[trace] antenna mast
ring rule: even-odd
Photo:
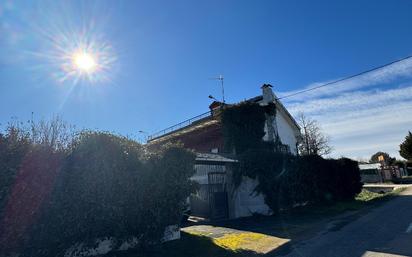
[[[220,82],[221,80],[222,92],[222,98],[224,104],[225,102],[224,87],[224,79],[222,75],[220,75],[219,78]]]
[[[223,75],[219,75],[218,77],[214,77],[209,79],[215,80],[219,80],[221,82],[222,96],[222,103],[225,103],[224,85],[224,79]],[[212,98],[210,95],[209,98]]]
[[[223,75],[219,75],[219,77],[215,78],[221,82],[222,94],[222,102],[225,103],[224,87],[224,79]]]

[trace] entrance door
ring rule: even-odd
[[[210,208],[210,215],[212,219],[224,219],[228,218],[228,197],[226,189],[226,172],[209,172],[208,175],[209,198]]]

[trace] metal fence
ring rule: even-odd
[[[209,110],[208,112],[206,112],[191,118],[179,123],[159,131],[153,134],[148,136],[148,141],[152,140],[155,138],[157,138],[165,135],[175,131],[191,125],[195,122],[207,117],[208,117],[212,114],[211,113]]]

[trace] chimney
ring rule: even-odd
[[[223,103],[218,101],[213,101],[209,106],[209,108],[211,112],[212,116],[216,116],[216,115],[220,114],[221,110],[223,106]]]
[[[276,110],[276,106],[275,103],[276,97],[272,90],[273,85],[267,84],[265,84],[261,86],[262,92],[262,97],[263,97],[262,101],[260,105],[266,107],[267,109],[265,114],[266,118],[266,122],[268,141],[271,142],[275,142],[275,140],[278,136],[278,132],[276,118],[276,111],[273,110],[272,111],[272,107]]]
[[[272,90],[272,88],[273,86],[269,84],[263,84],[261,88],[262,90],[262,97],[263,95],[262,105],[268,105],[269,103],[273,103],[275,100],[275,96]]]

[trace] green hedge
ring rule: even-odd
[[[359,169],[357,162],[346,158],[336,159],[323,159],[322,157],[314,155],[308,156],[294,156],[273,151],[273,149],[255,149],[246,151],[239,156],[239,167],[233,172],[234,180],[238,186],[243,176],[258,180],[258,184],[255,191],[264,195],[266,204],[276,213],[281,209],[287,209],[292,208],[298,204],[322,204],[353,199],[361,190],[362,186]]]
[[[297,204],[307,203],[312,204],[351,200],[361,191],[362,187],[360,180],[360,174],[357,162],[346,158],[336,159],[324,159],[319,156],[311,155],[313,156],[305,156],[293,157],[284,173],[279,176],[278,185],[279,183],[278,204],[283,208],[290,208]]]
[[[55,151],[42,151],[42,158],[38,158],[38,147],[32,147],[33,160],[41,160],[26,169],[26,174],[42,174],[38,180],[32,178],[31,181],[36,181],[36,185],[29,185],[34,191],[29,194],[34,195],[42,188],[37,186],[47,182],[50,189],[38,203],[35,215],[29,214],[30,226],[24,228],[24,234],[19,235],[18,239],[24,242],[24,256],[62,256],[67,248],[77,243],[94,244],[97,238],[112,237],[118,239],[118,243],[125,239],[135,237],[139,239],[140,246],[156,243],[162,238],[165,227],[180,222],[186,199],[193,190],[194,186],[190,179],[194,172],[193,166],[195,157],[193,153],[179,146],[171,145],[155,153],[150,153],[142,146],[134,141],[107,133],[93,132],[84,132],[77,137],[71,146],[69,152],[58,155],[60,161],[56,162]],[[19,228],[18,221],[23,217],[21,213],[11,219],[15,221],[10,229]],[[21,249],[7,249],[6,245],[1,252],[10,251],[20,251]],[[28,197],[27,190],[21,194],[21,199]],[[19,199],[14,199],[13,204]]]
[[[9,127],[4,134],[0,134],[0,218],[3,214],[3,209],[5,205],[10,192],[11,188],[18,173],[21,167],[23,160],[25,156],[30,150],[30,141],[27,134],[17,128]]]

